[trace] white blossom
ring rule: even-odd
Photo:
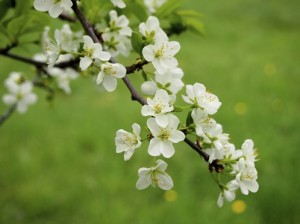
[[[127,25],[129,25],[129,21],[126,16],[123,15],[119,16],[115,10],[111,10],[109,14],[110,17],[109,26],[104,29],[99,28],[100,32],[102,32],[102,36],[106,49],[111,53],[113,57],[115,57],[120,54],[125,55],[123,56],[128,56],[132,47],[130,38],[132,33],[132,32],[131,28]]]
[[[258,191],[259,187],[257,180],[257,171],[255,167],[251,166],[247,166],[246,162],[245,162],[244,158],[240,158],[235,169],[235,170],[237,173],[235,178],[240,187],[241,192],[245,195],[248,195],[249,191],[254,193]]]
[[[186,85],[186,90],[187,96],[183,95],[183,100],[187,103],[192,105],[205,111],[210,115],[215,114],[221,105],[221,103],[216,95],[209,93],[206,91],[206,87],[202,84],[198,83],[193,84],[195,85]]]
[[[254,164],[256,160],[257,154],[256,150],[252,147],[254,147],[254,144],[252,140],[251,139],[246,139],[242,145],[241,150],[236,150],[239,151],[241,153],[245,160],[245,162],[247,165],[248,166],[252,166],[252,167],[256,166]]]
[[[170,190],[173,186],[173,181],[171,177],[165,172],[167,167],[167,163],[160,159],[156,161],[156,165],[153,167],[147,168],[143,167],[138,170],[138,174],[139,178],[136,184],[137,189],[141,190],[146,188],[150,185],[154,186],[153,187],[157,186],[164,190]]]
[[[204,134],[209,132],[211,130],[216,127],[216,121],[208,116],[208,114],[204,111],[198,108],[197,108],[192,111],[191,115],[193,119],[194,123],[196,127],[195,129],[198,136],[204,135]]]
[[[176,116],[172,114],[168,114],[168,125],[164,128],[158,125],[155,120],[154,118],[149,118],[147,121],[147,125],[150,130],[153,137],[150,141],[150,143],[148,149],[148,153],[152,156],[158,156],[162,154],[165,158],[170,158],[175,152],[175,150],[172,143],[177,143],[184,140],[185,136],[183,132],[177,130],[179,124],[179,120]]]
[[[141,112],[143,116],[151,116],[155,117],[156,122],[159,126],[164,127],[168,126],[168,121],[169,119],[167,113],[168,113],[174,110],[174,108],[170,103],[170,98],[168,94],[165,90],[159,89],[156,93],[154,98],[153,99],[147,98],[147,105],[143,105]]]
[[[116,134],[115,140],[116,148],[116,152],[118,153],[125,152],[124,155],[124,159],[125,161],[129,160],[132,156],[136,148],[138,148],[141,146],[141,142],[140,133],[141,128],[138,124],[134,123],[132,126],[133,133],[128,132],[122,129],[118,130]]]
[[[155,43],[157,39],[161,39],[164,41],[168,41],[168,37],[165,32],[161,29],[158,18],[154,16],[149,16],[146,22],[144,22],[139,25],[139,29],[140,33],[144,36],[149,43],[150,44]]]
[[[97,59],[103,61],[107,61],[109,60],[111,56],[110,53],[103,51],[100,43],[94,43],[91,37],[90,37],[86,35],[84,36],[83,37],[84,42],[83,49],[83,54],[84,56],[80,58],[80,62],[79,67],[80,65],[81,70],[86,70],[93,62],[93,60]]]
[[[34,0],[34,7],[36,10],[44,12],[48,11],[50,16],[54,18],[56,18],[64,11],[62,10],[67,10],[67,11],[71,10],[71,8],[73,4],[71,0]]]
[[[239,187],[238,183],[234,180],[233,180],[229,182],[224,186],[223,186],[219,195],[217,202],[218,207],[222,207],[224,199],[229,202],[233,201],[235,198],[235,192]]]
[[[226,145],[227,144],[229,139],[229,135],[223,132],[222,126],[220,124],[216,124],[211,128],[209,128],[208,132],[205,133],[200,135],[199,136],[203,138],[203,143],[206,144],[210,145],[210,147],[209,148],[205,148],[205,151],[210,155],[209,159],[209,163],[216,159],[222,159],[224,156],[224,149],[223,151],[224,145]]]
[[[141,87],[142,92],[149,95],[154,95],[155,93],[158,89],[162,89],[166,90],[171,98],[171,102],[175,102],[176,98],[176,94],[183,88],[184,84],[182,81],[183,73],[182,69],[181,69],[177,67],[173,69],[167,69],[164,73],[160,73],[162,74],[156,72],[155,75],[154,80],[150,80],[143,83]]]
[[[54,77],[56,81],[59,88],[63,90],[66,94],[70,94],[71,93],[70,82],[71,80],[75,80],[79,75],[77,71],[71,68],[62,69],[60,68],[54,67],[48,69],[49,74]]]
[[[155,13],[159,7],[160,8],[167,0],[144,0],[144,3],[150,13]]]
[[[99,72],[97,77],[96,82],[99,86],[99,84],[103,83],[104,88],[108,91],[111,92],[115,90],[117,85],[117,81],[116,78],[121,78],[125,77],[126,73],[126,69],[124,66],[124,65],[117,63],[111,63],[107,62],[103,64],[102,64],[100,68],[100,72]]]
[[[19,73],[12,73],[5,83],[7,88],[8,88],[8,94],[3,95],[3,102],[8,105],[12,105],[16,104],[16,110],[20,113],[25,113],[27,110],[28,106],[35,103],[37,99],[37,95],[32,92],[32,83],[29,81],[23,81],[19,83],[17,75]],[[13,84],[13,80],[15,80],[17,85]]]
[[[176,41],[169,41],[171,42],[166,41],[160,36],[153,45],[148,45],[143,48],[142,53],[144,57],[148,62],[152,62],[153,66],[154,66],[158,73],[163,73],[167,71],[167,69],[172,69],[176,67],[177,67],[178,63],[177,59],[173,56],[180,50],[180,44]]]
[[[123,0],[112,0],[110,1],[114,4],[113,5],[119,8],[125,8],[126,6],[126,5]]]

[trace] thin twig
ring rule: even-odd
[[[16,108],[16,104],[14,104],[1,116],[0,117],[0,126],[10,117],[15,110]]]

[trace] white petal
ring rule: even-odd
[[[219,208],[223,206],[223,197],[222,193],[220,193],[217,201],[217,204]]]
[[[149,144],[148,151],[149,155],[154,156],[158,156],[162,153],[161,152],[160,150],[163,146],[162,142],[157,139],[153,138],[154,139],[151,139]]]
[[[159,158],[156,162],[157,165],[156,168],[157,169],[161,171],[165,171],[167,168],[168,164],[164,161],[160,159]]]
[[[149,105],[144,105],[141,110],[141,114],[144,116],[154,116],[155,114],[151,107],[147,106]]]
[[[171,142],[167,141],[165,142],[161,142],[164,144],[161,144],[160,149],[162,154],[165,158],[169,158],[173,156],[175,152],[175,150]]]
[[[105,76],[104,78],[103,85],[107,91],[111,92],[115,90],[117,85],[117,81],[114,77],[110,76]]]
[[[127,151],[124,153],[124,160],[127,161],[130,159],[135,151],[136,150],[132,149]]]
[[[182,132],[178,130],[176,130],[172,132],[170,138],[169,136],[169,141],[174,142],[172,143],[177,143],[184,140],[185,138],[185,134]]]
[[[36,10],[44,12],[44,11],[48,11],[49,9],[53,4],[53,2],[48,0],[35,0],[34,3],[34,7]]]
[[[7,94],[3,96],[3,102],[8,105],[11,105],[17,102],[17,99],[15,95],[13,95]]]
[[[63,10],[60,5],[56,3],[56,4],[51,7],[50,7],[49,11],[49,15],[54,18],[56,18],[61,14]]]
[[[147,81],[143,83],[141,87],[142,92],[145,94],[150,95],[154,95],[158,88],[155,82],[153,81]]]
[[[96,81],[96,82],[99,86],[100,82],[101,84],[104,78],[104,74],[103,71],[100,71],[98,74]]]
[[[168,42],[169,53],[168,51],[168,53],[172,56],[173,56],[180,50],[180,46],[179,42],[175,41],[172,41]]]
[[[146,61],[147,60],[149,62],[153,61],[155,52],[154,49],[153,45],[148,45],[144,47],[142,51],[142,53]]]
[[[160,62],[163,67],[171,69],[176,67],[177,65],[178,67],[178,62],[176,58],[172,57],[166,57],[168,58],[164,58],[160,60]]]
[[[164,173],[163,174],[157,173],[156,178],[157,176],[158,182],[159,183],[157,183],[160,188],[164,190],[171,190],[169,189],[173,188],[173,181],[172,179],[168,174]]]
[[[163,128],[167,127],[168,123],[168,119],[169,120],[167,115],[165,114],[156,114],[155,117],[156,122],[159,126]]]
[[[80,59],[80,63],[79,65],[82,71],[87,69],[92,63],[92,59],[88,57],[83,57]]]
[[[139,177],[139,178],[136,184],[137,189],[141,190],[147,188],[152,182],[150,174],[146,174],[146,175]],[[140,171],[142,168],[138,171],[140,172]]]
[[[155,137],[160,134],[161,130],[161,129],[157,124],[154,118],[152,118],[152,117],[148,119],[147,122],[147,126],[150,130],[153,136]]]

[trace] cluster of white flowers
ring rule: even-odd
[[[78,51],[80,41],[81,41],[82,32],[73,32],[68,24],[64,24],[60,30],[56,29],[54,35],[54,40],[50,37],[49,33],[50,29],[49,27],[45,27],[42,37],[42,41],[43,53],[44,54],[46,58],[46,62],[48,65],[48,67],[52,67],[57,63],[68,61],[74,58],[74,54]]]
[[[16,110],[20,113],[24,113],[26,112],[29,105],[34,104],[37,100],[37,95],[32,92],[32,88],[33,86],[31,81],[25,80],[25,78],[20,74],[22,73],[12,72],[9,76],[5,81],[5,85],[8,91],[8,93],[3,96],[3,102],[8,105],[16,105]]]
[[[154,70],[153,74],[143,70],[146,79],[141,86],[142,92],[147,95],[146,102],[141,109],[141,115],[147,117],[145,138],[141,138],[141,126],[135,122],[132,126],[132,132],[128,132],[122,129],[118,130],[115,137],[116,153],[124,153],[124,161],[130,160],[137,149],[142,147],[142,142],[148,142],[147,149],[148,154],[155,158],[153,166],[147,168],[143,167],[138,170],[138,180],[135,186],[139,189],[144,189],[151,185],[166,190],[171,189],[174,185],[171,177],[166,171],[168,164],[158,157],[171,158],[176,152],[174,144],[184,141],[190,141],[185,137],[191,134],[195,139],[195,144],[206,153],[209,166],[215,168],[217,182],[221,191],[217,203],[220,208],[223,204],[224,200],[231,201],[235,199],[235,194],[238,189],[245,195],[258,190],[257,175],[255,164],[257,154],[252,139],[246,139],[239,150],[229,140],[229,134],[223,132],[223,127],[211,117],[217,112],[221,105],[217,96],[209,92],[203,84],[185,85],[182,80],[184,73],[182,69],[178,67],[178,62],[175,56],[180,51],[180,44],[176,41],[170,41],[168,36],[160,26],[159,20],[154,16],[149,16],[147,21],[140,23],[138,27],[139,42],[140,50],[133,44],[134,49],[140,54],[139,62],[151,64]],[[70,26],[66,24],[61,29],[54,32],[54,40],[49,36],[50,28],[46,26],[42,37],[43,55],[38,55],[33,58],[38,62],[45,62],[48,66],[43,66],[43,71],[56,80],[58,87],[68,94],[72,93],[69,82],[80,76],[76,69],[86,72],[90,72],[96,75],[96,83],[102,85],[109,93],[117,88],[117,80],[125,77],[129,72],[124,65],[115,62],[115,57],[119,55],[128,56],[132,51],[131,38],[135,44],[128,18],[124,15],[118,15],[117,11],[111,9],[107,23],[100,23],[95,26],[102,38],[102,43],[81,32],[73,32]],[[28,105],[35,103],[37,99],[36,95],[32,92],[32,82],[27,80],[19,73],[12,73],[4,83],[9,93],[3,96],[3,101],[9,105],[16,105],[16,109],[21,113],[26,112]],[[56,18],[65,10],[70,10],[77,1],[65,0],[34,0],[35,9],[43,12],[48,11],[51,17]],[[150,14],[155,13],[167,0],[144,0],[144,3]],[[188,116],[185,122],[181,122],[174,112],[188,110]],[[114,6],[121,8],[127,7],[123,0],[111,0]],[[177,106],[178,95],[183,88],[186,93],[181,96],[185,105]],[[233,178],[224,184],[218,175],[223,174]],[[60,63],[74,61],[73,67],[58,66]],[[216,170],[216,164],[220,168]]]
[[[129,22],[128,18],[124,15],[118,16],[117,12],[114,10],[110,10],[109,15],[110,20],[108,26],[109,27],[104,27],[102,30],[103,24],[98,24],[98,29],[101,34],[102,32],[102,37],[104,42],[103,44],[108,52],[110,52],[113,57],[115,57],[119,55],[120,54],[127,57],[129,54],[131,50],[131,43],[130,39],[132,32],[131,28],[128,26]]]
[[[223,170],[216,170],[218,176],[221,171],[224,174],[236,177],[225,185],[221,182],[220,178],[216,178],[220,188],[221,192],[217,202],[218,206],[223,206],[223,200],[232,201],[235,197],[235,190],[240,189],[243,194],[248,194],[249,191],[254,192],[258,191],[257,172],[254,165],[256,154],[254,149],[252,140],[246,140],[241,150],[235,150],[235,146],[229,142],[229,135],[223,132],[222,125],[217,123],[211,116],[217,112],[221,104],[217,96],[207,91],[205,86],[199,82],[192,85],[186,85],[182,82],[183,72],[178,66],[178,62],[175,56],[178,52],[180,48],[180,44],[175,41],[169,41],[168,37],[164,31],[160,27],[158,19],[151,15],[146,22],[140,24],[139,30],[146,44],[142,50],[142,55],[144,59],[152,64],[155,70],[154,75],[151,75],[149,79],[142,84],[141,88],[144,93],[151,96],[147,98],[147,104],[142,107],[141,114],[144,116],[150,116],[147,121],[147,127],[149,131],[146,140],[149,140],[148,151],[149,155],[155,157],[162,156],[166,158],[172,157],[175,153],[174,143],[180,142],[184,140],[186,134],[192,134],[197,136],[197,141],[199,145],[209,156],[208,162],[211,164],[217,163]],[[153,167],[138,169],[139,178],[136,185],[138,189],[144,189],[150,185],[157,186],[163,189],[169,189],[173,187],[173,182],[170,176],[165,172],[168,163],[158,159]],[[115,141],[117,148],[117,152],[121,152],[120,148],[131,157],[135,149],[141,146],[139,131],[132,134],[122,130],[123,135],[121,137],[118,130]],[[174,113],[178,108],[181,110],[186,109],[190,109],[190,115],[191,122],[188,124],[182,124]],[[182,99],[187,105],[180,107],[176,106],[176,95],[185,85],[186,95],[182,95]],[[126,136],[135,136],[124,138],[124,132]],[[127,155],[126,160],[129,159]]]

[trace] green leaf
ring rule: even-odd
[[[183,1],[181,0],[169,0],[165,3],[157,10],[156,15],[157,17],[161,18],[167,16],[171,14],[178,8],[179,8]]]
[[[49,17],[45,14],[39,13],[33,10],[28,14],[25,14],[18,17],[14,18],[8,22],[7,27],[7,32],[11,39],[16,40],[20,38],[23,35],[43,30],[43,27],[47,24]]]
[[[4,18],[9,9],[9,8],[13,6],[13,1],[11,0],[0,0],[0,20],[1,22],[2,18]]]
[[[142,76],[144,80],[144,81],[148,81],[148,77],[145,71],[143,69],[142,71]]]
[[[140,33],[136,32],[132,32],[131,41],[132,46],[135,51],[140,55],[142,55],[142,50],[144,46],[144,42]]]
[[[16,15],[16,17],[29,12],[32,6],[32,1],[30,0],[16,0],[15,17]]]
[[[10,43],[9,38],[7,36],[0,32],[0,48],[2,48],[2,49],[7,47]]]
[[[204,28],[203,23],[198,20],[199,19],[191,18],[185,18],[184,21],[189,29],[199,34],[203,35],[204,33]]]
[[[202,14],[196,11],[192,10],[177,10],[176,13],[177,14],[181,16],[182,17],[202,17]]]
[[[132,14],[137,17],[140,21],[146,21],[148,17],[148,14],[144,6],[142,5],[138,2],[128,2],[130,3],[126,3],[126,8],[123,10],[127,13],[125,14]]]
[[[190,111],[187,116],[186,121],[186,126],[188,127],[192,124],[194,123],[191,115],[191,111]]]

